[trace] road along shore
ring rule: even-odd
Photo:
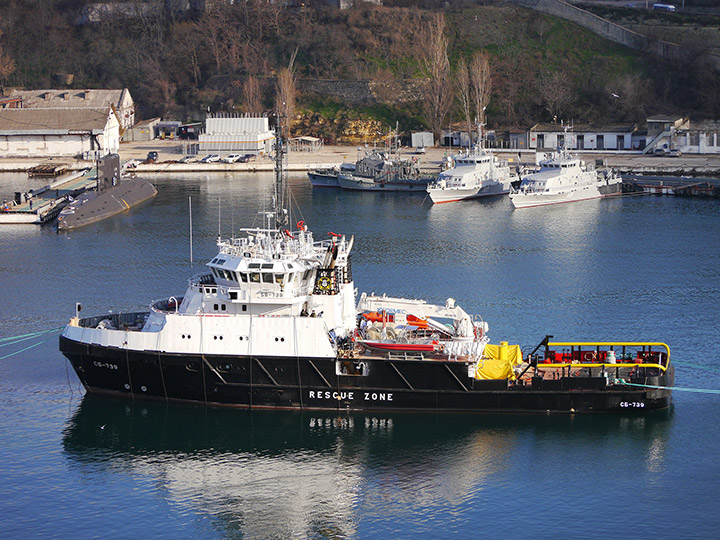
[[[183,156],[183,144],[177,141],[153,140],[155,141],[122,143],[119,150],[121,162],[134,160],[138,162],[134,170],[139,173],[176,174],[204,172],[232,173],[271,172],[274,166],[272,159],[266,156],[259,156],[247,163],[226,163],[222,162],[206,163],[177,163]],[[670,176],[720,177],[720,155],[684,155],[677,157],[666,157],[609,151],[601,153],[577,152],[578,157],[587,162],[602,161],[621,174]],[[326,146],[315,152],[290,152],[288,156],[288,170],[297,172],[336,166],[343,162],[354,162],[362,156],[366,147],[336,146]],[[64,158],[0,158],[0,172],[25,171],[42,163],[64,164],[68,170],[78,170],[92,166],[93,162]],[[403,148],[400,153],[404,157],[418,160],[420,168],[425,172],[438,173],[446,157],[459,153],[459,148],[434,147],[428,148],[425,154],[417,154],[413,148]],[[508,160],[512,165],[535,166],[536,154],[534,150],[513,151],[497,150],[498,156]],[[154,162],[145,162],[149,151],[158,151],[158,159]]]

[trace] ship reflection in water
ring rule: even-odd
[[[403,520],[403,530],[421,530],[423,520],[443,509],[468,509],[489,503],[481,495],[486,488],[514,485],[522,497],[522,476],[535,474],[536,466],[526,460],[527,455],[548,455],[548,461],[592,469],[605,458],[615,455],[633,456],[643,462],[645,475],[661,472],[671,410],[641,416],[595,415],[587,416],[412,414],[392,414],[254,411],[198,407],[150,402],[138,403],[86,395],[65,429],[63,444],[69,466],[88,478],[101,478],[103,482],[127,481],[127,477],[146,477],[166,503],[214,522],[212,528],[224,536],[248,538],[277,538],[308,537],[351,538],[361,536],[361,516]],[[578,436],[594,440],[592,456],[563,456],[559,450]]]

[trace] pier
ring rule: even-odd
[[[41,188],[25,193],[16,192],[14,200],[4,201],[0,206],[0,224],[42,224],[53,220],[67,203],[69,197],[74,197],[96,186],[96,171],[92,169],[86,169],[72,173],[70,176],[59,178],[54,182]]]
[[[637,176],[625,175],[623,178],[623,193],[641,193],[659,195],[669,195],[691,197],[720,198],[720,180],[714,179],[704,179],[684,177],[674,178],[655,176]]]

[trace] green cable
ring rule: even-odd
[[[15,355],[23,352],[40,345],[48,341],[48,339],[41,341],[18,351],[8,354],[2,357],[0,357],[0,361]]]
[[[17,336],[16,338],[6,338],[9,339],[15,339],[15,341],[11,341],[3,343],[0,343],[0,348],[2,347],[9,346],[39,337],[44,334],[57,331],[60,329],[55,329],[47,331],[39,332],[33,335],[29,335],[29,337],[21,337]]]
[[[665,386],[649,385],[634,383],[627,382],[621,379],[617,379],[616,382],[623,385],[656,389],[660,389],[691,392],[701,393],[716,394],[720,394],[720,390],[712,389],[687,388],[683,387],[669,387]]]
[[[27,339],[63,329],[66,327],[62,326],[60,327],[54,328],[47,330],[39,331],[10,337],[0,338],[0,343],[5,343],[3,342],[18,340],[14,342],[19,342],[24,340],[23,338]]]

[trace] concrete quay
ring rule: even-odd
[[[241,173],[273,170],[274,164],[272,158],[261,156],[248,163],[190,163],[184,164],[176,162],[182,157],[183,142],[175,140],[154,140],[145,142],[122,142],[119,151],[121,162],[136,160],[140,162],[134,170],[139,173],[176,174],[195,172],[236,172]],[[622,174],[662,176],[720,177],[720,155],[706,155],[684,154],[678,157],[664,157],[634,153],[613,151],[601,153],[583,151],[575,153],[583,160],[591,162],[597,159],[605,160],[608,165]],[[288,168],[292,171],[304,171],[338,165],[343,162],[356,162],[359,152],[357,146],[326,146],[316,152],[291,152],[288,157]],[[0,172],[25,171],[38,164],[47,162],[68,164],[68,170],[77,170],[93,166],[92,162],[63,158],[42,159],[20,158],[0,158]],[[446,156],[455,154],[460,150],[456,148],[435,147],[427,149],[426,154],[418,155],[413,148],[401,148],[401,156],[418,158],[421,169],[426,172],[437,173]],[[508,160],[513,165],[520,164],[531,167],[535,165],[535,150],[512,151],[496,150],[498,156]],[[156,163],[143,163],[149,151],[158,151],[159,157]]]
[[[701,176],[720,177],[720,155],[684,155],[677,157],[664,157],[616,151],[603,153],[577,152],[578,157],[586,161],[605,160],[608,165],[622,174],[680,176]],[[248,163],[195,163],[181,164],[176,162],[182,157],[182,142],[154,140],[145,142],[122,143],[119,151],[122,163],[131,159],[144,160],[150,151],[157,151],[160,157],[155,164],[141,164],[136,167],[136,172],[172,173],[195,172],[240,172],[273,171],[274,162],[269,157],[259,157]],[[304,171],[337,165],[345,161],[356,162],[359,152],[356,146],[328,146],[316,152],[291,152],[288,157],[288,166],[290,171]],[[428,148],[425,154],[416,154],[413,148],[401,148],[401,156],[418,158],[422,171],[438,173],[446,156],[455,154],[460,150],[456,148],[435,147]],[[512,164],[535,166],[535,150],[512,151],[496,150],[498,156],[508,160]]]

